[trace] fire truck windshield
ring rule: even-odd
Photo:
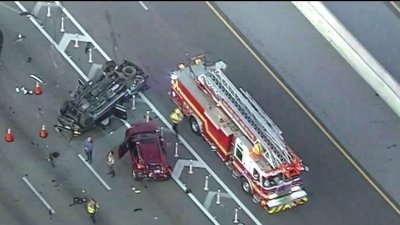
[[[270,176],[266,177],[264,176],[262,177],[263,181],[262,182],[264,187],[268,188],[271,187],[275,186],[283,182],[288,179],[283,173],[278,173],[278,174],[274,176]]]

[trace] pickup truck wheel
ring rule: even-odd
[[[139,175],[136,171],[133,171],[132,176],[133,174],[133,179],[137,181],[138,180],[140,180]]]
[[[189,119],[190,125],[193,132],[194,133],[198,135],[202,134],[201,133],[200,126],[195,117],[191,116]]]

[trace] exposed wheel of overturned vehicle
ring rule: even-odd
[[[106,75],[108,76],[109,75],[113,73],[114,73],[115,70],[117,66],[115,62],[116,61],[110,60],[112,61],[107,61],[107,62],[103,64],[102,69],[105,74]]]
[[[132,77],[136,75],[137,71],[133,66],[128,65],[128,66],[123,67],[122,71],[124,74],[125,75],[129,78],[130,77]]]
[[[137,181],[137,180],[141,180],[140,179],[139,173],[133,170],[132,174],[133,178],[133,179]]]
[[[76,130],[80,132],[85,132],[90,129],[110,115],[114,115],[122,118],[126,117],[126,112],[120,110],[116,105],[124,102],[129,95],[131,96],[148,87],[146,84],[146,80],[148,77],[139,66],[125,59],[121,65],[117,65],[114,61],[108,61],[102,65],[103,74],[89,81],[78,86],[76,91],[69,101],[64,102],[59,112],[58,121],[60,126],[68,130]]]

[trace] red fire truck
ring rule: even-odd
[[[177,70],[171,72],[171,86],[170,97],[188,118],[193,132],[204,137],[216,151],[220,157],[232,171],[233,176],[240,179],[243,190],[252,196],[254,202],[259,204],[271,214],[302,204],[308,201],[307,193],[305,192],[300,174],[308,169],[285,141],[281,131],[247,92],[234,86],[224,73],[227,66],[223,61],[219,61],[211,63],[204,61],[204,56],[199,56],[191,59],[189,64],[179,63]]]

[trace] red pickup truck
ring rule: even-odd
[[[118,153],[119,158],[123,157],[129,150],[130,153],[133,172],[132,172],[134,180],[146,179],[161,180],[166,180],[170,179],[172,170],[166,158],[164,142],[159,132],[159,130],[156,124],[152,122],[142,122],[131,125],[133,127],[128,128],[125,134],[124,142],[119,146]]]

